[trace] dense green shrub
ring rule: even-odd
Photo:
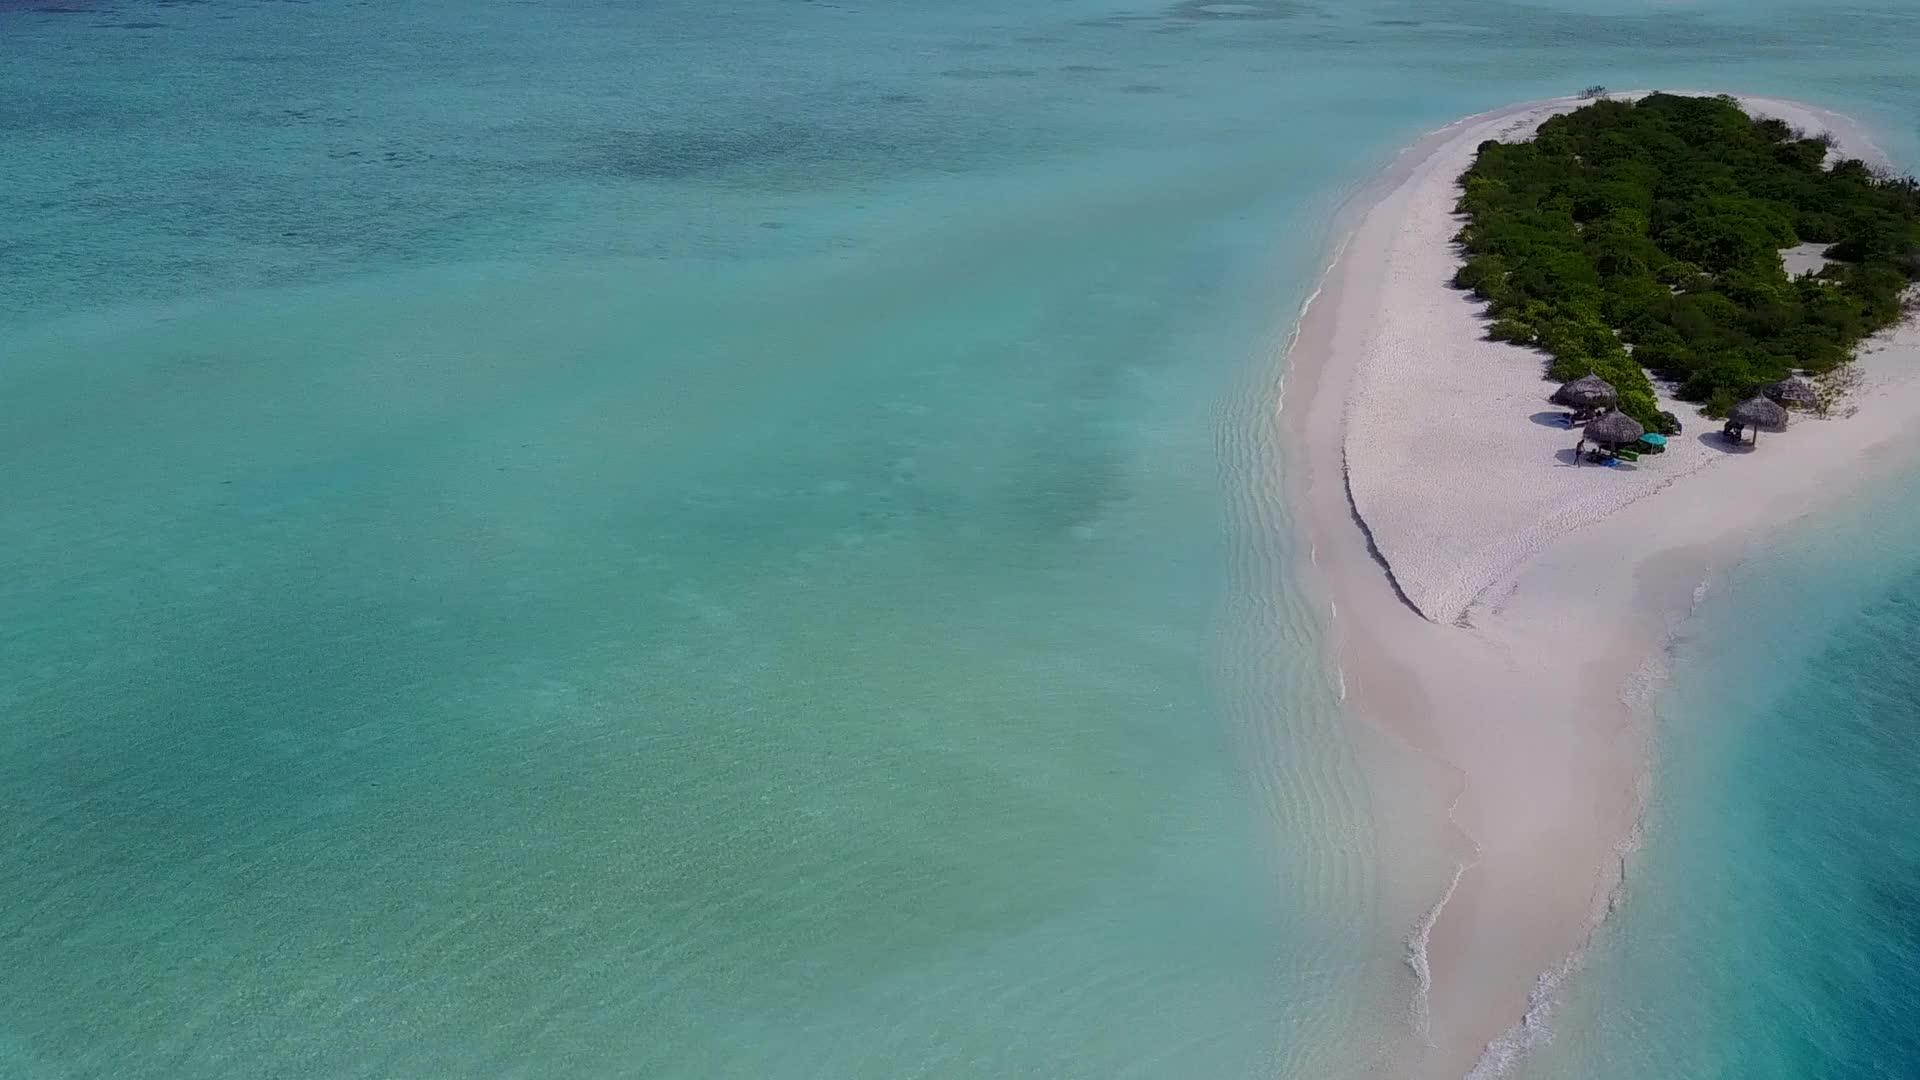
[[[1647,369],[1675,381],[1686,398],[1721,408],[1798,368],[1821,373],[1846,361],[1862,338],[1899,320],[1904,291],[1920,276],[1920,184],[1878,176],[1858,160],[1823,167],[1831,139],[1801,136],[1777,120],[1752,120],[1730,99],[1654,94],[1634,103],[1601,100],[1547,121],[1527,144],[1485,142],[1462,179],[1458,210],[1469,218],[1458,238],[1466,258],[1453,282],[1490,303],[1492,338],[1539,347],[1552,355],[1548,375],[1559,380],[1595,372],[1620,388],[1622,409],[1656,430],[1660,419]],[[1838,263],[1815,277],[1788,279],[1777,251],[1800,242],[1820,242]]]

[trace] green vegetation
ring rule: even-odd
[[[1544,122],[1534,140],[1522,144],[1484,143],[1462,181],[1459,209],[1470,221],[1457,237],[1467,257],[1454,282],[1490,303],[1491,337],[1541,348],[1553,356],[1547,375],[1560,381],[1595,372],[1620,390],[1620,408],[1651,428],[1659,421],[1647,368],[1679,384],[1679,394],[1715,413],[1798,368],[1820,374],[1846,362],[1862,338],[1901,319],[1906,288],[1920,276],[1920,184],[1878,175],[1858,160],[1822,167],[1830,140],[1801,136],[1779,121],[1750,119],[1731,99],[1654,94],[1635,103],[1600,100]],[[1787,278],[1778,251],[1802,242],[1823,244],[1832,264],[1816,277]]]

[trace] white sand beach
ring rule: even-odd
[[[1748,453],[1722,449],[1716,424],[1685,403],[1667,404],[1687,425],[1666,454],[1620,470],[1573,464],[1575,433],[1553,419],[1541,354],[1485,340],[1479,303],[1453,288],[1456,180],[1484,139],[1525,139],[1546,117],[1581,104],[1563,99],[1515,106],[1459,121],[1417,142],[1349,214],[1349,234],[1302,319],[1290,353],[1283,418],[1292,446],[1290,480],[1314,556],[1313,582],[1327,600],[1335,657],[1354,718],[1388,733],[1442,772],[1457,771],[1458,801],[1433,813],[1451,816],[1465,855],[1458,876],[1434,891],[1430,924],[1409,928],[1415,1002],[1398,1076],[1494,1075],[1537,1034],[1557,979],[1614,902],[1650,772],[1639,702],[1659,675],[1668,640],[1716,574],[1738,560],[1748,540],[1919,452],[1920,330],[1910,323],[1869,343],[1860,360],[1861,385],[1843,419],[1801,418]],[[1842,117],[1793,102],[1743,98],[1747,110],[1835,136],[1846,155],[1885,162],[1862,130]]]

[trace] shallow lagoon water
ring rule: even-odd
[[[0,125],[12,210],[0,220],[0,653],[0,1076],[1336,1076],[1360,1071],[1407,1012],[1406,912],[1379,900],[1381,814],[1364,793],[1295,573],[1271,435],[1283,337],[1328,252],[1333,211],[1413,136],[1469,112],[1591,84],[1709,86],[1801,97],[1878,123],[1898,160],[1913,143],[1912,17],[1886,6],[1819,18],[1784,5],[1294,4],[802,5],[125,3],[0,4]]]

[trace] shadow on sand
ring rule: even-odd
[[[1532,414],[1529,418],[1533,423],[1541,426],[1571,431],[1573,427],[1569,422],[1569,414],[1563,411],[1543,411]]]
[[[1582,461],[1574,448],[1568,447],[1555,452],[1555,459],[1562,466],[1629,472],[1638,470],[1638,466],[1633,463],[1618,459],[1612,466]]]
[[[1701,444],[1711,449],[1730,454],[1752,453],[1756,445],[1743,440],[1736,440],[1720,431],[1701,432],[1696,437]]]

